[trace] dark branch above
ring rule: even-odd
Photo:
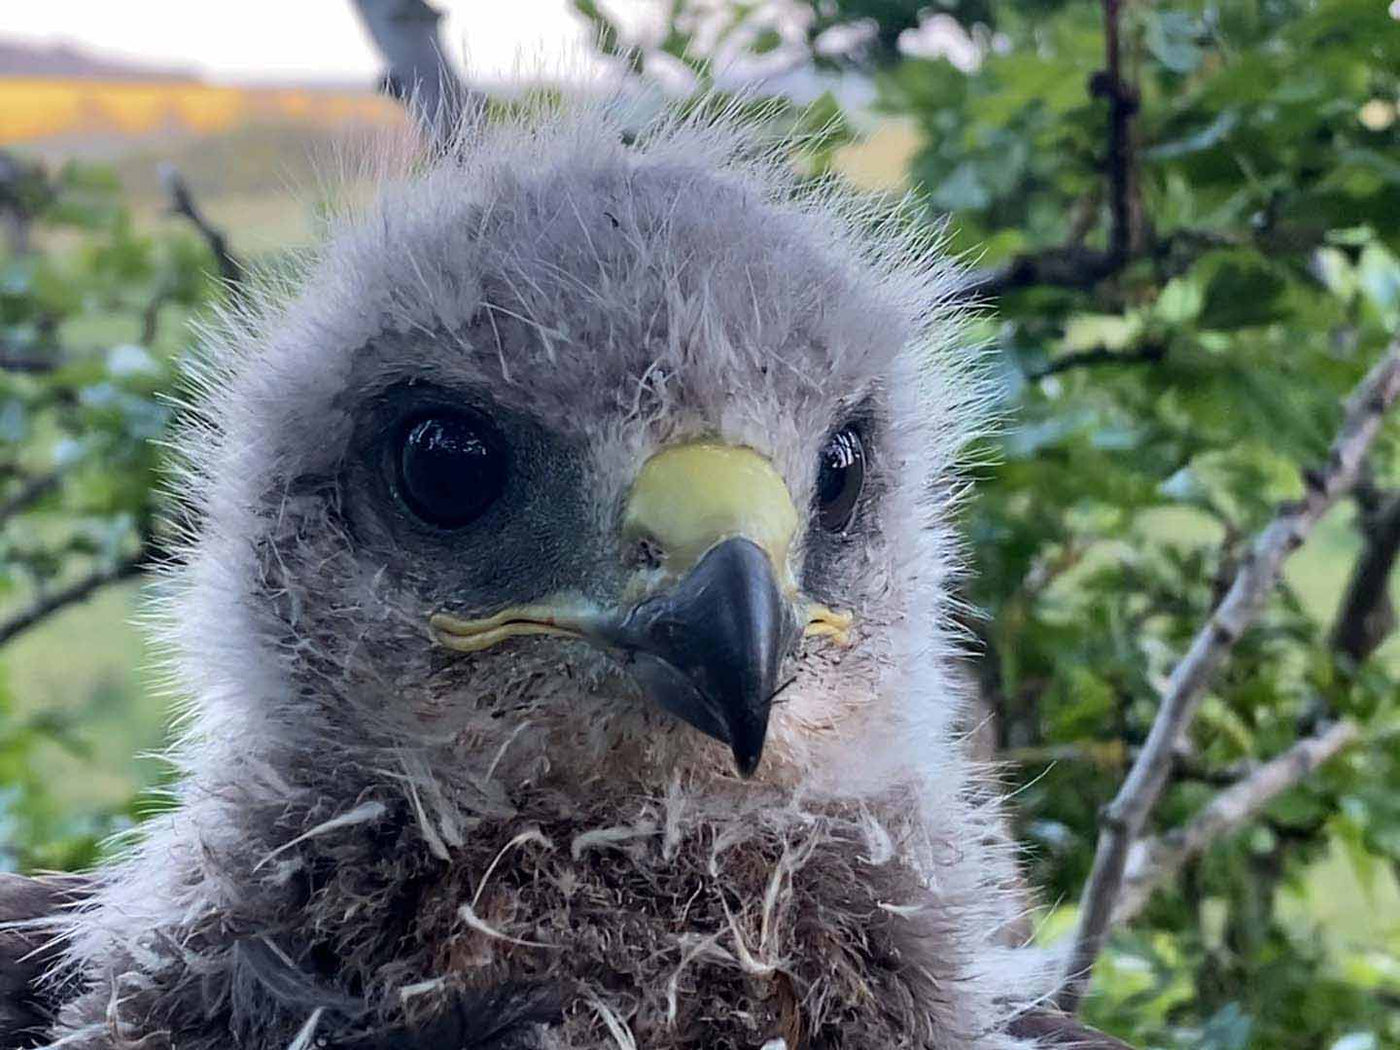
[[[178,170],[169,164],[162,164],[160,170],[160,178],[171,202],[171,213],[186,217],[202,235],[217,260],[221,277],[231,286],[236,286],[244,279],[244,267],[231,250],[226,235],[210,223],[196,203],[188,185]]]
[[[450,68],[438,32],[442,13],[423,0],[353,0],[353,4],[374,44],[386,62],[386,70],[381,83],[382,90],[409,107],[434,140],[445,141],[457,125],[464,108],[472,98],[472,93]]]
[[[1105,41],[1105,68],[1090,77],[1089,92],[1108,101],[1107,149],[1103,165],[1107,181],[1110,219],[1107,250],[1099,250],[1075,243],[1015,257],[1003,265],[969,271],[959,290],[974,298],[994,298],[1008,291],[1035,286],[1048,286],[1087,290],[1122,269],[1139,247],[1139,223],[1133,166],[1132,121],[1140,106],[1136,90],[1122,78],[1119,18],[1121,0],[1104,0]]]

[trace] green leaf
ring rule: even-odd
[[[1188,74],[1199,68],[1203,59],[1203,52],[1197,42],[1200,30],[1196,20],[1187,12],[1166,10],[1148,12],[1144,43],[1150,53],[1164,66],[1175,73]]]
[[[1202,310],[1204,299],[1200,286],[1193,280],[1188,277],[1177,277],[1167,282],[1159,294],[1153,307],[1153,315],[1158,319],[1169,324],[1178,325],[1194,320]]]
[[[1283,316],[1282,296],[1286,286],[1284,280],[1272,266],[1259,256],[1245,252],[1217,253],[1207,268],[1210,273],[1198,322],[1202,328],[1227,330],[1266,324]]]
[[[964,161],[956,166],[948,176],[931,189],[931,201],[939,207],[951,211],[978,209],[986,207],[991,201],[991,195],[976,165],[970,161]]]

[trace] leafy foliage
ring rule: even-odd
[[[1073,901],[1089,869],[1098,807],[1108,800],[1151,724],[1158,688],[1228,581],[1246,543],[1323,455],[1344,395],[1397,328],[1400,171],[1391,170],[1400,32],[1381,4],[1325,0],[1314,3],[1123,5],[1124,60],[1141,103],[1134,124],[1134,249],[1118,271],[1082,287],[1030,284],[1004,292],[989,328],[1008,373],[1008,427],[968,518],[979,570],[972,597],[985,610],[986,694],[1005,754],[1031,758],[1018,766],[1020,812],[1036,879],[1053,899]],[[1398,1045],[1394,949],[1365,982],[1317,932],[1281,917],[1277,902],[1335,842],[1365,871],[1396,863],[1396,765],[1394,664],[1351,666],[1329,646],[1327,615],[1286,589],[1239,647],[1205,704],[1158,818],[1163,827],[1179,824],[1243,768],[1274,756],[1324,718],[1351,713],[1369,727],[1369,741],[1271,805],[1248,831],[1221,843],[1161,891],[1101,968],[1087,1014],[1107,1028],[1146,1045],[1259,1046]],[[1104,61],[1103,13],[1098,4],[1066,3],[1052,13],[1013,3],[994,5],[1000,42],[970,77],[939,61],[906,60],[882,76],[886,105],[917,120],[923,141],[911,172],[936,211],[953,211],[957,243],[986,250],[985,263],[1065,245],[1108,249],[1111,225],[1105,139],[1107,108],[1089,83]],[[1375,459],[1376,478],[1393,478],[1393,448]],[[1048,768],[1038,755],[1070,755]]]
[[[8,211],[15,234],[0,261],[0,642],[6,642],[103,585],[136,574],[153,558],[157,536],[154,490],[161,455],[157,442],[168,424],[172,355],[186,337],[182,319],[214,294],[211,259],[202,241],[192,236],[156,238],[137,229],[114,178],[101,168],[70,164],[51,177],[41,167],[6,157],[0,173],[9,175]],[[77,728],[104,698],[94,697],[66,712],[24,713],[0,675],[0,821],[5,831],[2,866],[19,869],[84,867],[96,859],[100,842],[133,820],[137,803],[119,798],[101,812],[76,815],[56,801],[51,778],[34,758],[49,744],[86,758],[89,746]]]

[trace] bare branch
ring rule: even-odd
[[[1068,959],[1059,999],[1060,1007],[1072,1013],[1079,1003],[1105,939],[1124,875],[1130,844],[1139,837],[1166,783],[1177,743],[1192,720],[1200,701],[1221,663],[1257,616],[1278,579],[1285,558],[1302,544],[1318,520],[1356,481],[1361,462],[1379,432],[1383,417],[1400,395],[1400,340],[1395,340],[1346,402],[1342,425],[1323,469],[1306,472],[1304,498],[1281,508],[1271,523],[1258,535],[1222,601],[1198,633],[1168,681],[1149,736],[1116,797],[1105,810],[1094,863],[1081,903],[1081,921]]]
[[[151,551],[143,546],[141,550],[111,565],[95,570],[63,587],[42,596],[31,605],[6,621],[0,622],[0,646],[8,643],[11,639],[67,607],[83,600],[107,585],[138,576],[153,563]]]
[[[1093,348],[1064,355],[1050,361],[1043,367],[1028,374],[1027,379],[1033,381],[1079,368],[1103,365],[1136,365],[1157,363],[1165,358],[1167,350],[1162,343],[1151,342],[1129,351],[1117,351],[1102,347]]]
[[[171,164],[161,164],[160,169],[160,179],[171,200],[171,212],[187,218],[200,232],[216,259],[221,277],[229,286],[237,286],[243,281],[245,273],[243,265],[233,253],[223,232],[211,224],[198,207],[188,185],[178,170]]]
[[[353,4],[371,38],[388,65],[381,86],[384,92],[411,107],[420,122],[435,141],[444,142],[456,126],[472,93],[452,71],[446,59],[439,35],[441,12],[422,0],[353,0]]]
[[[0,503],[0,523],[27,509],[57,487],[61,476],[57,470],[49,473],[29,477],[25,479],[18,489]]]
[[[1334,724],[1321,733],[1303,739],[1231,786],[1222,790],[1186,824],[1161,836],[1135,841],[1129,850],[1120,894],[1111,914],[1114,925],[1130,921],[1146,903],[1154,889],[1171,879],[1187,862],[1201,855],[1213,842],[1240,829],[1283,792],[1299,784],[1331,758],[1359,738],[1358,726],[1348,720]]]

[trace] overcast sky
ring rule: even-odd
[[[381,67],[348,0],[42,0],[34,3],[0,0],[0,36],[70,43],[109,55],[193,69],[212,79],[227,81],[351,81],[371,79]],[[519,58],[532,65],[552,66],[580,48],[588,33],[570,12],[568,0],[433,0],[447,15],[442,38],[460,57],[462,42],[470,42],[466,65],[472,76],[490,80],[510,75]]]

